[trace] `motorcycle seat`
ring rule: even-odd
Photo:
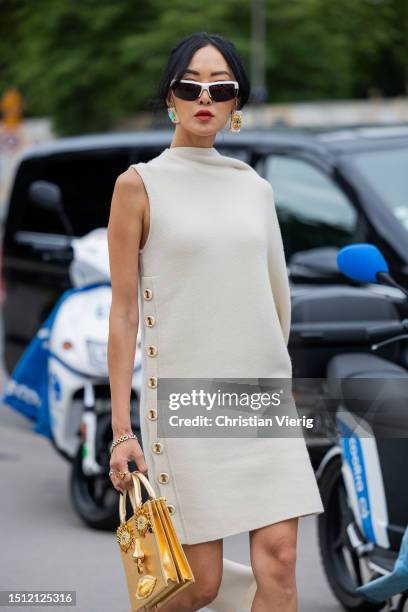
[[[408,432],[408,371],[399,365],[372,354],[362,352],[360,353],[345,353],[334,356],[329,362],[327,368],[327,393],[330,400],[340,401],[345,409],[364,418],[370,425],[376,436],[389,437],[401,437],[403,431]]]

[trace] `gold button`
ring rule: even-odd
[[[147,418],[149,418],[151,420],[157,420],[157,413],[156,409],[149,409],[147,414]]]
[[[170,504],[167,504],[167,509],[168,507],[169,514],[174,514],[176,510],[174,505]]]
[[[153,295],[152,289],[146,288],[143,293],[144,299],[147,300],[151,300]]]
[[[153,451],[154,452],[158,454],[162,453],[163,451],[163,444],[159,442],[155,442],[152,447]]]
[[[157,347],[153,345],[150,345],[146,347],[146,352],[149,357],[153,357],[157,355]]]
[[[155,323],[155,319],[154,316],[150,315],[146,315],[145,318],[145,322],[147,327],[153,327]]]
[[[163,472],[159,474],[158,478],[158,482],[161,484],[165,484],[169,482],[170,477],[168,473]]]
[[[148,378],[147,384],[149,388],[156,388],[157,386],[157,377],[153,376],[152,376]]]

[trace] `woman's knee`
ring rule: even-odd
[[[200,544],[185,546],[185,551],[192,568],[195,579],[195,582],[187,589],[192,599],[192,603],[196,607],[204,607],[215,599],[218,593],[222,578],[222,553],[223,549],[222,540],[219,540]]]
[[[212,573],[204,576],[196,576],[196,581],[191,590],[192,599],[195,606],[204,607],[213,601],[217,597],[221,582],[221,573]]]
[[[290,520],[262,528],[251,532],[251,560],[253,570],[258,586],[274,583],[275,587],[280,585],[289,590],[294,586],[296,575],[297,547],[297,520],[291,519]]]
[[[260,552],[254,555],[253,568],[254,574],[258,585],[266,584],[270,584],[272,578],[274,585],[278,584],[285,588],[290,589],[295,586],[297,553],[296,546],[292,541],[288,542],[284,541],[271,546],[264,546]]]

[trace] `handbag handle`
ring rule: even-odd
[[[149,495],[152,499],[157,499],[157,496],[151,484],[145,475],[141,472],[136,470],[137,471],[131,472],[132,477],[134,474],[144,485]]]
[[[120,520],[122,523],[126,521],[126,495],[128,491],[134,513],[142,503],[142,498],[140,482],[143,483],[149,495],[153,499],[157,499],[157,496],[150,482],[142,472],[138,471],[134,471],[130,473],[132,477],[134,488],[128,490],[124,490],[123,494],[120,494],[119,505],[119,510]]]
[[[120,494],[119,501],[119,514],[121,523],[126,522],[126,496],[129,492],[129,496],[134,513],[142,503],[141,488],[139,479],[136,477],[134,472],[131,472],[132,479],[133,483],[133,489],[125,489],[124,492]]]

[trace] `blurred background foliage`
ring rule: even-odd
[[[141,111],[151,111],[160,76],[170,51],[180,38],[190,33],[203,30],[230,38],[236,45],[249,71],[251,31],[251,0],[207,0],[204,4],[193,0],[41,0],[0,0],[0,92],[13,85],[19,88],[25,99],[27,116],[51,116],[58,134],[71,134],[108,130],[123,119]],[[266,63],[268,102],[282,102],[360,98],[376,95],[387,96],[408,95],[408,0],[265,0],[267,27]]]

